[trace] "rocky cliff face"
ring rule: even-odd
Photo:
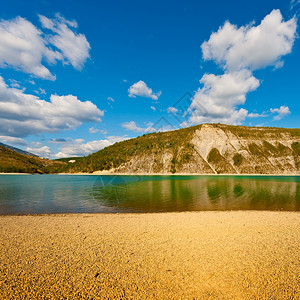
[[[257,127],[233,126],[218,124],[205,124],[169,132],[151,134],[114,145],[100,151],[84,159],[81,163],[81,167],[75,164],[73,171],[88,171],[109,170],[116,173],[160,173],[164,174],[181,173],[216,174],[300,174],[300,129],[292,129]],[[112,163],[110,157],[118,157]]]
[[[192,142],[200,156],[203,157],[215,173],[230,173],[245,174],[249,173],[258,174],[289,174],[299,172],[299,136],[293,135],[293,132],[281,130],[276,128],[242,128],[238,131],[236,127],[224,126],[214,126],[206,124],[197,130],[196,129]]]

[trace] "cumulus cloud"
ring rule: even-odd
[[[246,117],[260,117],[256,114],[248,114],[247,110],[238,106],[245,104],[247,93],[256,90],[260,84],[259,80],[254,77],[252,71],[269,66],[281,67],[283,64],[281,57],[291,52],[295,40],[297,23],[295,17],[285,22],[279,10],[273,10],[270,14],[265,17],[260,24],[256,26],[252,23],[246,26],[238,27],[227,22],[216,32],[212,33],[208,41],[204,42],[201,46],[204,60],[212,60],[224,69],[224,75],[205,74],[200,81],[201,87],[196,91],[189,109],[190,116],[189,123],[196,124],[206,122],[218,122],[230,124],[241,124]]]
[[[106,139],[91,141],[90,141],[86,143],[85,144],[83,140],[75,140],[63,146],[58,153],[54,155],[57,159],[58,158],[77,156],[84,156],[93,153],[113,144],[117,142],[119,142],[128,139],[127,137],[111,136]]]
[[[247,70],[242,70],[238,72],[230,73],[217,76],[213,74],[205,74],[199,82],[204,86],[198,89],[193,98],[193,101],[190,107],[192,114],[190,120],[192,123],[215,122],[220,122],[236,124],[239,124],[246,118],[248,111],[242,108],[237,110],[237,106],[244,104],[246,100],[246,94],[251,91],[255,90],[259,86],[259,82],[256,78],[252,76],[251,72]],[[200,108],[205,107],[205,112]]]
[[[276,114],[273,119],[276,120],[280,120],[291,113],[288,106],[282,106],[279,108],[271,108],[270,111],[271,113]]]
[[[206,60],[213,60],[229,71],[236,71],[244,68],[248,68],[252,70],[256,70],[268,66],[282,66],[281,57],[291,52],[294,42],[296,34],[297,22],[295,18],[289,20],[284,23],[280,10],[273,10],[270,14],[266,16],[258,26],[251,24],[238,28],[227,21],[216,33],[213,33],[208,41],[203,43],[201,47],[203,52],[203,58]]]
[[[39,88],[36,90],[33,91],[37,94],[44,95],[46,94],[46,93],[45,89]]]
[[[26,151],[30,152],[31,153],[35,154],[41,157],[44,157],[49,158],[51,156],[52,152],[49,146],[44,146],[40,147],[26,147]]]
[[[27,145],[27,143],[24,139],[20,138],[13,137],[9,136],[0,136],[0,141],[6,144],[12,145],[16,145],[25,146]]]
[[[175,114],[177,111],[178,113],[178,109],[177,109],[173,107],[169,107],[167,110],[167,112],[171,114]]]
[[[157,92],[159,93],[154,93],[152,89],[148,87],[146,83],[145,82],[140,80],[141,81],[139,81],[135,83],[128,89],[129,97],[133,97],[134,98],[137,96],[148,98],[150,98],[154,100],[158,100],[159,96],[161,95],[161,91]]]
[[[14,19],[0,21],[0,67],[4,68],[9,66],[40,78],[51,80],[55,80],[55,77],[44,64],[46,62],[49,64],[54,64],[58,61],[63,61],[64,64],[71,63],[75,69],[81,69],[86,60],[89,56],[90,45],[83,34],[77,34],[74,31],[78,25],[73,21],[69,21],[58,15],[53,19],[49,19],[43,16],[39,16],[43,26],[52,32],[52,33],[45,36],[44,32],[22,17],[18,17]]]
[[[84,34],[76,33],[75,30],[78,26],[77,21],[69,21],[57,13],[54,19],[50,19],[39,14],[40,21],[43,27],[53,32],[53,34],[49,34],[46,39],[50,44],[55,46],[59,50],[63,57],[65,63],[71,63],[75,69],[81,70],[86,60],[90,57],[89,52],[91,47]]]
[[[89,129],[89,133],[94,134],[100,132],[100,130],[93,127],[92,127],[90,128]]]
[[[147,125],[150,125],[144,128],[140,127],[138,127],[134,121],[130,121],[122,124],[123,125],[121,126],[127,130],[137,132],[143,132],[148,133],[156,131],[155,128],[152,127],[153,123]]]
[[[13,79],[9,79],[9,83],[10,87],[19,88],[21,88],[20,83],[19,81]]]
[[[249,118],[256,118],[267,117],[270,115],[265,112],[262,113],[250,113],[246,116]]]
[[[99,109],[91,101],[80,101],[76,96],[70,95],[61,96],[55,95],[51,95],[50,102],[43,100],[36,96],[24,93],[24,91],[17,89],[8,87],[0,75],[0,135],[18,137],[24,137],[32,134],[36,134],[44,132],[52,133],[67,129],[75,128],[79,126],[84,122],[100,122],[104,112]]]
[[[130,122],[126,122],[122,124],[122,127],[128,130],[136,132],[142,132],[145,130],[142,128],[137,126],[135,122],[133,121],[128,121]]]
[[[61,55],[57,52],[52,50],[45,45],[45,42],[42,36],[42,32],[30,22],[23,18],[19,17],[11,20],[4,20],[0,21],[0,66],[3,67],[11,66],[26,73],[32,74],[38,77],[46,79],[54,80],[55,78],[46,67],[41,63],[44,58],[53,63],[56,59],[60,59]]]

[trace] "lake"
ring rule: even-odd
[[[108,213],[143,212],[206,211],[247,210],[300,211],[300,176],[225,176],[220,175],[196,176],[121,176],[109,175],[103,176],[83,175],[0,175],[0,214],[34,214],[57,213]]]

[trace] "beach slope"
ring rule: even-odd
[[[300,214],[292,212],[270,212],[202,212],[139,214],[89,214],[22,216],[0,216],[0,299],[76,299],[80,298],[97,299],[252,299],[293,299],[300,296],[299,276],[300,272]]]

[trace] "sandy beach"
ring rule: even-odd
[[[82,214],[60,215],[10,216],[0,216],[0,299],[76,299],[80,298],[93,299],[300,299],[300,214],[296,212],[241,212],[203,212],[140,214]]]

